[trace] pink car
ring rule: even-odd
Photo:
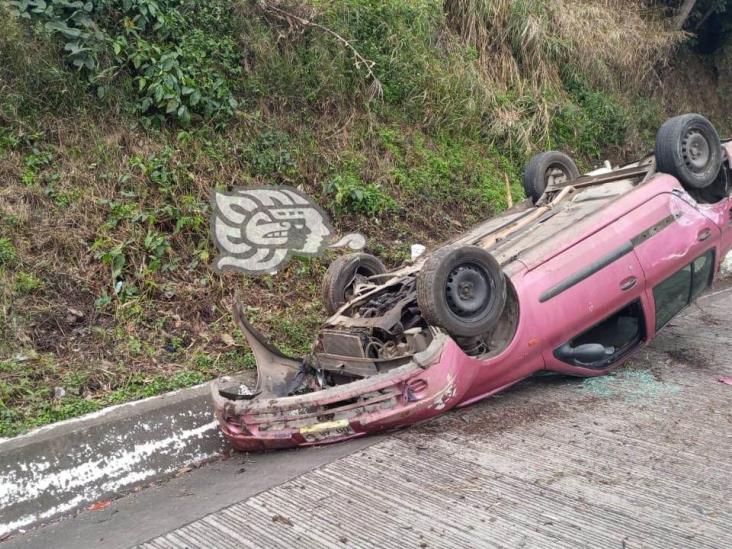
[[[387,272],[379,260],[367,254],[344,255],[331,265],[323,283],[323,297],[331,316],[323,326],[310,356],[303,359],[284,356],[263,339],[237,308],[236,317],[256,357],[258,372],[257,388],[249,389],[230,377],[212,382],[213,405],[223,433],[237,449],[251,451],[334,442],[411,424],[490,396],[538,372],[550,371],[579,376],[603,376],[656,336],[657,332],[710,285],[732,243],[730,185],[732,142],[721,142],[713,126],[702,116],[691,114],[669,119],[658,132],[655,155],[618,169],[602,169],[580,177],[571,159],[553,151],[534,156],[526,170],[523,183],[531,200],[481,224],[457,239],[395,271]]]

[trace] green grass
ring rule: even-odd
[[[169,374],[150,375],[126,372],[123,365],[111,365],[111,370],[101,373],[90,368],[85,371],[67,370],[56,365],[51,356],[22,356],[0,361],[0,437],[14,436],[35,427],[95,411],[107,406],[144,398],[206,382],[216,376],[252,368],[254,364],[252,354],[235,351],[230,351],[216,356],[197,353],[176,371]],[[56,388],[63,389],[63,396],[56,392]]]
[[[14,290],[16,294],[20,295],[29,294],[43,287],[43,282],[32,274],[26,273],[21,271],[15,275]]]
[[[0,240],[0,267],[6,266],[10,266],[16,263],[18,256],[17,251],[10,239],[6,237],[2,237]]]

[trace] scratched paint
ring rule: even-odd
[[[444,409],[451,398],[452,399],[455,395],[456,391],[455,382],[455,375],[451,373],[447,375],[447,383],[444,389],[441,390],[435,397],[435,409],[440,410]]]

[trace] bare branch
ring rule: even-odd
[[[695,28],[695,32],[699,31],[709,18],[713,14],[717,11],[718,7],[717,3],[713,3],[697,24]]]
[[[685,0],[681,6],[678,11],[677,15],[675,19],[674,26],[676,30],[682,30],[689,16],[697,1],[698,0]]]
[[[367,95],[369,102],[377,97],[382,97],[383,93],[383,87],[381,82],[372,70],[376,62],[367,59],[345,38],[336,32],[329,28],[308,18],[305,18],[285,10],[274,4],[261,1],[260,6],[262,10],[288,22],[290,24],[294,22],[304,27],[311,27],[319,29],[327,33],[335,38],[352,52],[355,58],[355,65],[357,69],[363,66],[367,72],[367,76],[371,79],[371,83],[367,89]]]

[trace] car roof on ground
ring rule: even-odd
[[[624,179],[602,183],[574,191],[535,219],[512,231],[511,226],[521,226],[523,218],[530,218],[539,208],[527,200],[500,214],[487,220],[448,244],[478,244],[488,236],[510,231],[503,238],[487,247],[504,267],[519,259],[527,268],[532,268],[560,252],[579,240],[591,234],[603,224],[602,210],[638,187],[643,180],[642,178]]]

